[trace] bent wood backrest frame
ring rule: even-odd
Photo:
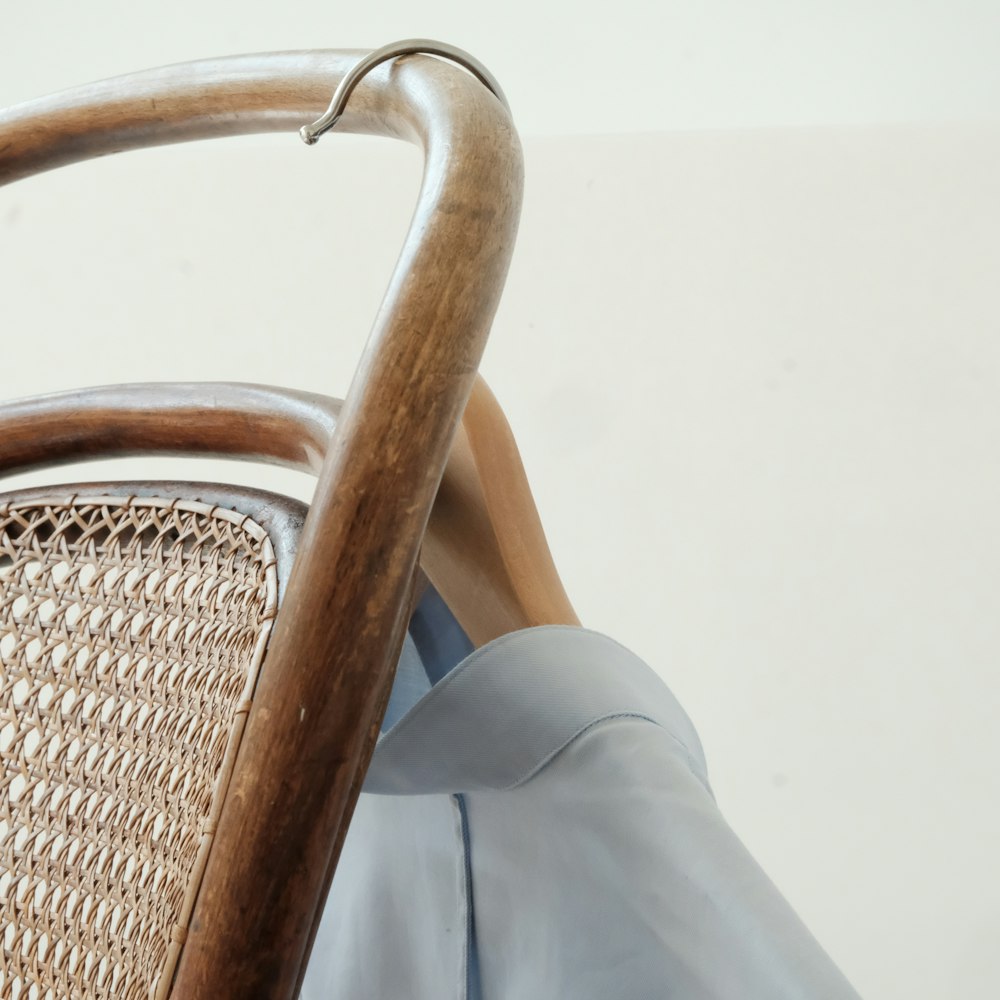
[[[297,992],[315,928],[372,748],[405,629],[407,600],[422,536],[451,442],[472,385],[511,256],[520,207],[522,171],[519,143],[505,108],[483,85],[461,69],[428,56],[409,56],[372,72],[354,94],[339,129],[402,138],[422,147],[424,177],[413,221],[327,451],[281,610],[278,616],[171,995],[182,997],[294,997]],[[274,131],[294,132],[322,112],[338,82],[363,53],[335,51],[246,56],[168,67],[83,87],[0,112],[0,183],[109,152],[194,139]],[[49,448],[43,403],[38,414],[21,414],[21,435],[0,443],[4,466],[72,459],[66,433],[55,433]],[[133,451],[173,451],[161,421],[138,419],[132,433]],[[83,417],[77,432],[85,454],[115,451],[109,424]],[[219,451],[257,453],[251,426]]]

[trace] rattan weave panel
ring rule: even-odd
[[[141,498],[92,497],[0,502],[0,996],[6,1000],[65,1000],[69,998],[145,998],[164,995],[182,942],[277,604],[273,551],[265,531],[244,515],[194,502]]]

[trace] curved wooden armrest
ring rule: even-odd
[[[356,90],[340,126],[344,130],[399,137],[418,144],[424,152],[424,177],[413,221],[327,453],[250,717],[173,988],[179,997],[293,997],[307,958],[316,917],[322,905],[374,739],[403,637],[408,594],[420,542],[457,424],[466,403],[509,263],[520,206],[522,172],[519,145],[506,110],[488,90],[463,70],[431,57],[409,56],[375,70]],[[82,159],[137,147],[224,135],[296,130],[318,116],[359,52],[308,52],[237,57],[175,66],[99,83],[22,105],[0,114],[0,183]]]
[[[74,462],[155,454],[244,460],[287,467],[316,475],[322,470],[344,401],[309,392],[263,385],[219,382],[184,383],[163,382],[113,385],[58,392],[0,403],[0,476]]]

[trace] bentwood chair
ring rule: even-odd
[[[411,230],[343,407],[309,394],[251,386],[141,385],[63,393],[0,406],[0,472],[125,454],[196,453],[278,463],[316,471],[319,481],[311,508],[250,490],[189,484],[135,483],[24,490],[0,497],[0,992],[3,998],[292,998],[297,992],[316,924],[374,742],[404,634],[422,539],[506,274],[520,209],[520,149],[501,95],[449,60],[409,54],[359,81],[338,128],[405,139],[424,149],[424,179]],[[295,130],[317,117],[363,53],[318,51],[240,57],[168,67],[74,89],[0,113],[0,178],[3,182],[110,152],[208,137]],[[453,556],[461,541],[441,531],[428,547]],[[542,621],[560,612],[523,610],[507,618]],[[511,623],[485,623],[483,638]]]

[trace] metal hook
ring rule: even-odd
[[[509,111],[509,105],[499,84],[489,71],[475,58],[463,50],[449,44],[427,39],[408,39],[381,47],[359,61],[344,77],[334,92],[330,105],[322,117],[310,125],[304,126],[298,131],[302,139],[308,145],[314,145],[325,132],[334,127],[343,114],[350,96],[363,77],[376,66],[395,57],[418,53],[425,53],[443,57],[455,62],[467,69],[483,83],[501,102]]]

